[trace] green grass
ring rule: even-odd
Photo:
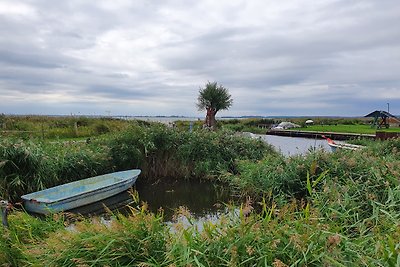
[[[109,133],[91,143],[22,141],[17,139],[2,139],[0,143],[0,189],[3,197],[16,196],[41,186],[48,186],[112,169],[123,169],[137,166],[143,169],[143,177],[152,178],[157,177],[166,178],[179,174],[183,178],[201,179],[207,176],[210,180],[222,181],[240,195],[247,196],[247,201],[238,207],[229,207],[230,213],[213,222],[206,222],[200,231],[196,225],[185,227],[179,221],[168,226],[162,223],[162,214],[153,214],[146,211],[146,205],[133,204],[131,216],[112,214],[113,222],[106,226],[95,219],[74,218],[73,231],[64,227],[70,223],[58,215],[49,216],[44,219],[35,218],[21,211],[13,210],[9,217],[10,229],[0,228],[0,265],[9,266],[275,266],[384,266],[395,267],[400,265],[400,139],[383,141],[362,141],[367,148],[360,151],[315,152],[304,155],[285,157],[270,150],[268,146],[256,140],[234,136],[229,132],[209,132],[198,129],[191,133],[186,130],[170,129],[159,125],[147,126],[135,124],[121,133]],[[191,220],[190,212],[180,208],[179,213]]]
[[[59,117],[37,116],[8,116],[0,114],[0,137],[14,137],[23,138],[24,140],[33,139],[41,139],[50,140],[59,139],[84,138],[102,135],[103,134],[117,132],[128,128],[131,124],[136,122],[109,118],[99,118],[77,117],[73,116]]]
[[[210,132],[201,130],[192,132],[175,130],[159,124],[149,126],[142,126],[138,124],[133,124],[127,129],[119,133],[112,133],[94,138],[90,143],[71,141],[43,141],[35,139],[25,141],[17,138],[4,138],[0,140],[0,197],[17,202],[21,195],[60,184],[92,176],[115,171],[136,168],[142,169],[141,179],[145,180],[170,179],[216,179],[220,173],[228,171],[234,172],[237,160],[247,160],[254,161],[262,159],[266,154],[276,154],[272,147],[261,141],[236,136],[229,132]]]
[[[345,125],[340,124],[336,125],[313,125],[305,127],[292,129],[293,130],[315,131],[322,132],[330,132],[347,133],[368,134],[374,134],[376,133],[377,129],[373,128],[372,129],[370,125]],[[400,128],[398,127],[387,128],[379,129],[378,130],[379,131],[392,132],[400,132]]]

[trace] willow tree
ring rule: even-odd
[[[217,82],[208,82],[204,88],[200,88],[199,93],[197,106],[198,106],[199,111],[205,110],[207,111],[204,125],[212,129],[216,129],[216,121],[215,116],[219,110],[226,110],[230,108],[233,102],[230,93],[229,95],[228,89],[222,86],[217,84]]]

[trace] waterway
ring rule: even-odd
[[[186,180],[181,179],[177,180],[160,180],[151,184],[138,181],[134,188],[138,194],[140,203],[136,203],[131,193],[127,191],[101,201],[86,206],[71,210],[71,212],[86,215],[97,215],[104,214],[108,209],[116,212],[120,212],[127,215],[131,214],[131,210],[128,206],[135,208],[146,205],[149,211],[156,213],[162,211],[166,222],[176,221],[179,217],[175,216],[178,210],[184,210],[189,212],[191,217],[197,221],[215,220],[222,214],[227,212],[227,205],[232,203],[234,199],[230,191],[226,186],[208,181]]]
[[[290,137],[270,135],[253,135],[253,138],[259,138],[271,145],[278,151],[280,151],[283,155],[288,156],[303,154],[313,151],[322,149],[326,151],[330,151],[330,148],[326,140],[294,137]]]
[[[151,184],[142,182],[139,178],[134,190],[137,190],[141,204],[135,203],[132,197],[128,192],[124,192],[101,202],[82,207],[73,211],[74,212],[84,214],[99,214],[105,212],[104,205],[113,210],[117,210],[128,215],[131,211],[126,205],[137,207],[145,202],[150,212],[158,213],[162,208],[165,222],[172,222],[178,220],[175,212],[185,206],[185,210],[189,211],[196,224],[200,227],[203,221],[210,220],[217,220],[221,215],[228,213],[227,204],[232,202],[241,203],[238,200],[233,198],[231,193],[226,186],[205,181],[174,179],[166,181],[160,180]],[[321,149],[331,151],[325,140],[300,138],[265,135],[250,135],[254,138],[259,138],[273,146],[284,155],[289,156],[304,154],[314,150]]]

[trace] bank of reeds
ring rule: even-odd
[[[104,173],[134,168],[142,169],[141,179],[155,180],[173,178],[177,179],[184,178],[205,179],[215,177],[222,172],[235,172],[237,159],[259,160],[269,153],[276,154],[271,147],[258,140],[244,139],[226,132],[218,133],[204,131],[192,132],[175,130],[162,125],[145,126],[133,123],[130,128],[125,131],[104,136],[100,139],[93,138],[90,143],[70,141],[51,142],[25,141],[18,139],[1,139],[0,144],[0,197],[14,201],[23,194],[60,184]]]
[[[104,117],[102,118],[79,116],[37,116],[33,115],[19,116],[8,116],[0,114],[0,137],[17,137],[25,140],[32,139],[65,139],[89,137],[97,136],[108,133],[117,132],[126,129],[130,125],[132,121]]]
[[[217,176],[237,188],[238,192],[245,192],[253,197],[253,202],[248,201],[237,210],[233,209],[230,214],[221,216],[218,221],[205,223],[200,231],[196,226],[186,227],[178,222],[173,225],[173,231],[163,224],[160,215],[149,214],[143,206],[132,210],[132,216],[113,215],[114,219],[109,225],[87,219],[76,223],[74,227],[65,229],[61,217],[49,217],[44,221],[30,217],[21,212],[13,212],[10,216],[10,229],[1,228],[0,243],[0,259],[2,263],[17,266],[223,266],[400,266],[400,201],[399,168],[400,160],[398,139],[369,145],[366,150],[359,152],[345,151],[333,154],[320,152],[307,155],[285,158],[275,155],[257,161],[241,160],[235,165],[236,169],[228,174]],[[132,139],[129,135],[116,138],[118,144],[126,144],[120,138]],[[190,217],[189,211],[181,208],[180,215]],[[154,137],[150,138],[142,135],[136,137],[145,140],[160,140]],[[162,129],[157,129],[153,136],[161,135]],[[174,149],[172,141],[164,150]],[[150,145],[146,148],[149,156],[153,152]],[[119,146],[114,152],[123,153]],[[215,140],[210,136],[204,133],[208,140]],[[162,145],[170,143],[163,139]]]
[[[10,216],[10,229],[0,230],[0,259],[3,263],[18,266],[281,266],[398,266],[400,257],[400,236],[399,213],[394,211],[392,205],[399,205],[399,198],[390,204],[376,203],[377,207],[375,211],[370,217],[359,218],[347,224],[339,217],[348,217],[347,211],[335,209],[335,203],[340,205],[340,201],[326,203],[321,200],[331,194],[329,192],[315,191],[310,195],[308,204],[294,199],[282,205],[273,202],[270,206],[265,200],[258,204],[248,202],[238,210],[222,216],[215,222],[205,222],[201,231],[194,225],[188,227],[179,222],[172,225],[173,230],[163,223],[160,216],[148,213],[144,208],[132,209],[131,216],[114,215],[112,222],[105,224],[93,219],[88,219],[75,223],[73,227],[64,228],[57,217],[45,222],[33,218],[20,220],[27,215],[17,212]],[[179,215],[188,217],[191,222],[190,213],[182,208]],[[261,211],[257,213],[251,212],[252,206],[261,205]],[[42,225],[48,227],[44,230],[36,226]],[[332,209],[328,214],[325,209]]]
[[[181,177],[190,178],[210,178],[214,177],[220,173],[228,171],[235,172],[236,164],[236,160],[248,160],[253,161],[262,159],[267,154],[277,154],[270,146],[259,140],[254,140],[234,135],[230,132],[211,132],[202,130],[193,132],[183,131],[179,131],[169,128],[163,126],[143,127],[132,126],[130,130],[115,136],[109,141],[110,153],[118,169],[137,167],[141,167],[143,171],[143,176],[148,179],[169,178],[177,178]]]

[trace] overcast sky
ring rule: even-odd
[[[230,0],[169,0],[165,1],[115,0],[92,1],[74,0],[63,1],[37,0],[0,0],[0,113],[13,114],[164,115],[200,116],[204,113],[197,111],[196,104],[199,89],[209,81],[216,81],[229,89],[234,101],[230,110],[220,112],[219,116],[270,115],[321,115],[362,116],[376,109],[387,110],[389,102],[391,113],[400,114],[400,4],[399,0]]]

